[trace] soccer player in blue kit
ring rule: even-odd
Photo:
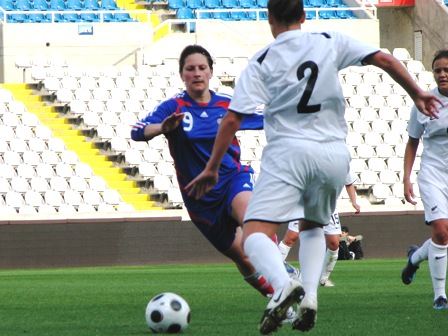
[[[263,313],[259,326],[260,334],[268,334],[277,330],[290,306],[299,303],[298,318],[292,324],[293,329],[306,332],[312,329],[316,323],[318,306],[317,295],[326,248],[323,226],[328,225],[349,168],[351,157],[345,141],[347,134],[347,124],[345,118],[345,101],[338,74],[341,69],[354,65],[358,66],[372,64],[384,70],[406,90],[422,114],[437,118],[438,105],[443,103],[433,94],[423,91],[412,78],[405,67],[395,58],[377,48],[338,32],[302,32],[301,25],[306,21],[302,0],[268,0],[268,22],[275,40],[255,54],[239,78],[228,110],[221,123],[211,157],[204,171],[186,187],[198,200],[208,193],[220,179],[219,172],[221,161],[245,117],[253,115],[256,106],[264,104],[264,127],[267,143],[263,150],[261,161],[261,171],[258,177],[244,218],[243,235],[244,250],[255,267],[273,286],[274,294]],[[299,219],[300,243],[299,259],[303,283],[289,277],[283,266],[283,259],[277,246],[269,237],[276,233],[279,225]]]
[[[208,51],[200,45],[190,45],[183,50],[179,59],[179,71],[182,79],[185,83],[186,90],[162,102],[143,119],[133,126],[131,136],[134,141],[148,141],[156,136],[164,134],[167,139],[169,148],[175,164],[177,178],[185,206],[193,223],[217,250],[232,260],[246,281],[264,295],[268,296],[273,293],[272,286],[255,269],[244,252],[242,246],[242,222],[253,187],[254,173],[253,168],[241,164],[239,142],[235,136],[225,155],[219,173],[220,178],[217,186],[200,201],[188,196],[185,186],[203,170],[210,157],[220,121],[226,113],[231,97],[225,94],[220,94],[209,89],[209,82],[213,73],[213,60]],[[241,129],[263,129],[263,117],[261,113],[256,113],[242,124]]]

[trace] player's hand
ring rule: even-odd
[[[353,203],[352,205],[355,210],[355,214],[359,214],[360,212],[360,205],[356,203]]]
[[[206,193],[213,189],[213,187],[218,183],[219,172],[206,169],[202,172],[186,186],[187,191],[189,196],[193,197],[197,200],[201,199]]]
[[[415,195],[413,189],[413,185],[411,182],[407,181],[405,181],[404,184],[404,194],[406,201],[414,205],[418,204],[417,203],[414,199],[415,199]]]
[[[417,97],[414,101],[415,104],[419,111],[428,117],[438,119],[439,105],[440,103],[440,106],[445,106],[442,102],[438,97],[433,94],[426,92],[422,90],[422,91]]]
[[[161,125],[162,130],[162,134],[165,134],[170,132],[179,126],[184,116],[184,113],[181,113],[177,114],[173,114],[164,119],[164,120]]]

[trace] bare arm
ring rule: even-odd
[[[421,89],[413,79],[407,70],[394,56],[380,51],[367,57],[365,60],[368,64],[374,65],[386,71],[398,84],[402,86],[413,100],[419,111],[424,114],[431,117],[438,118],[438,104],[443,105],[440,99],[434,95]]]
[[[404,190],[404,194],[406,201],[414,205],[418,203],[414,200],[415,196],[413,190],[413,185],[411,182],[410,177],[415,159],[417,151],[420,141],[421,140],[409,137],[408,141],[406,145],[404,159],[404,173],[403,178]]]
[[[239,129],[244,116],[241,114],[236,113],[232,111],[228,111],[222,120],[220,125],[211,156],[203,172],[202,172],[185,187],[189,191],[189,195],[193,196],[197,199],[201,198],[216,185],[218,181],[219,167],[223,158],[235,135],[235,134]]]
[[[356,214],[360,213],[360,207],[357,203],[357,196],[355,188],[353,184],[351,184],[345,186],[351,202],[353,207],[356,211],[355,212]]]

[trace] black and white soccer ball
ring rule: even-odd
[[[172,334],[181,333],[188,327],[190,320],[190,308],[187,302],[180,296],[174,293],[166,292],[158,295],[151,299],[146,308],[146,322],[150,329],[155,333],[163,333]]]

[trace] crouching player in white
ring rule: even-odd
[[[333,287],[334,283],[329,278],[331,273],[334,269],[338,258],[339,247],[341,232],[341,226],[338,212],[336,211],[332,214],[330,223],[324,227],[325,238],[327,247],[319,285],[326,287]],[[288,224],[288,229],[284,237],[279,244],[279,249],[284,261],[286,259],[290,250],[299,237],[299,232],[298,221],[293,221]],[[360,213],[360,207],[357,203],[356,198],[356,191],[353,185],[357,178],[355,173],[351,170],[350,170],[346,177],[345,186],[351,202],[356,214]]]

